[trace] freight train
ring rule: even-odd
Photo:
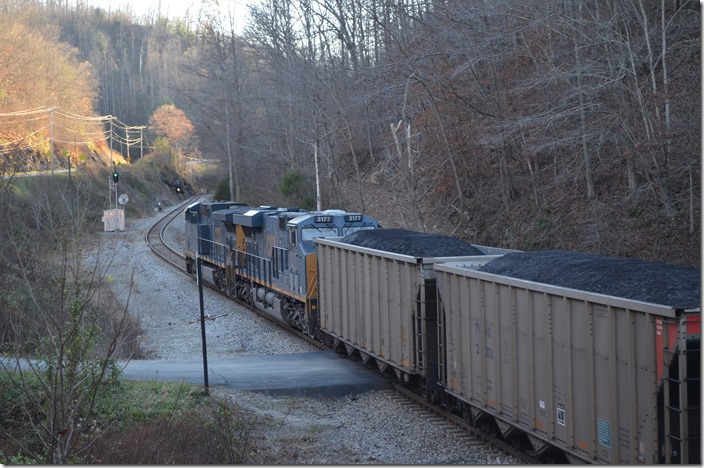
[[[187,207],[184,249],[188,272],[194,273],[199,258],[204,280],[227,294],[243,299],[277,320],[291,326],[407,386],[476,425],[496,432],[508,441],[546,461],[623,464],[650,463],[700,463],[700,270],[642,261],[564,252],[526,252],[472,245],[448,237],[382,228],[377,221],[366,215],[335,210],[316,212],[228,203],[196,203]]]

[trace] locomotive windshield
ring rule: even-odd
[[[338,232],[337,228],[333,227],[309,227],[301,230],[302,241],[310,241],[316,238],[334,237],[338,237]]]
[[[374,226],[348,226],[342,228],[342,235],[343,237],[349,234],[362,230],[376,229],[376,227]]]

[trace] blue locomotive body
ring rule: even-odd
[[[366,215],[335,210],[312,212],[291,208],[285,209],[267,206],[249,207],[233,202],[195,203],[185,209],[186,226],[184,248],[188,273],[195,273],[196,258],[201,258],[203,280],[214,286],[253,305],[277,319],[310,335],[316,335],[317,319],[317,276],[316,247],[312,239],[344,236],[363,229],[375,229],[379,227],[377,221]]]

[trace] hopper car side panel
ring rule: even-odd
[[[475,265],[485,264],[497,255],[435,258],[421,258],[363,247],[342,242],[338,239],[315,239],[318,254],[319,294],[321,313],[320,328],[334,340],[345,344],[348,352],[352,349],[359,351],[362,359],[374,358],[382,372],[389,366],[397,371],[397,376],[405,380],[412,376],[420,377],[431,388],[435,386],[437,370],[437,306],[434,263],[438,261],[452,261]]]
[[[471,407],[470,416],[477,418],[485,414],[495,417],[500,429],[507,434],[516,427],[524,430],[538,452],[552,444],[577,460],[616,464],[676,462],[689,453],[681,439],[693,424],[686,420],[690,413],[682,404],[688,395],[686,382],[680,372],[668,386],[658,376],[668,371],[668,364],[678,361],[686,371],[686,330],[698,331],[698,315],[693,315],[692,323],[671,308],[540,284],[437,263],[440,303],[440,379],[447,392]],[[676,418],[664,419],[666,404],[657,404],[662,398],[679,406]],[[698,445],[698,431],[690,443]],[[698,421],[698,400],[693,417]],[[672,444],[661,452],[660,444]],[[663,388],[674,387],[669,393]]]
[[[413,347],[413,316],[416,294],[415,290],[421,278],[421,268],[413,257],[396,255],[392,258],[387,258],[380,252],[318,238],[319,301],[322,312],[320,323],[321,330],[362,352],[409,374],[416,374],[418,370]]]

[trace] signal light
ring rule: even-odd
[[[118,183],[119,179],[119,175],[117,171],[115,170],[114,170],[112,175],[112,179],[114,183]]]

